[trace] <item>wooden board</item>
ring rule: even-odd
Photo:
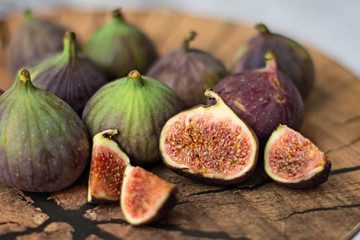
[[[0,184],[0,238],[11,239],[177,239],[350,239],[353,233],[359,231],[360,211],[360,80],[334,61],[314,50],[310,50],[316,66],[317,75],[315,87],[305,103],[305,117],[301,132],[325,151],[332,163],[332,170],[328,182],[318,187],[304,190],[284,188],[274,183],[265,176],[260,165],[251,180],[236,186],[222,187],[202,184],[177,175],[159,163],[149,169],[168,181],[176,184],[179,188],[179,202],[174,209],[158,222],[142,227],[132,227],[125,221],[118,204],[94,205],[86,203],[87,185],[87,178],[86,174],[74,185],[60,192],[52,194],[28,193]],[[138,12],[125,14],[128,21],[136,25],[149,35],[155,42],[162,56],[179,46],[184,36],[191,30],[198,31],[198,37],[192,45],[210,52],[219,58],[230,68],[234,53],[240,45],[256,32],[249,26],[242,26],[223,21],[206,19],[166,12]],[[44,16],[60,22],[76,32],[81,42],[85,42],[96,29],[110,20],[110,13],[86,13],[67,10],[61,10],[55,14]],[[7,89],[11,84],[11,78],[5,67],[5,48],[11,34],[21,24],[21,16],[14,16],[0,23],[0,88]]]

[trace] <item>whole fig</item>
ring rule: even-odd
[[[152,65],[147,74],[147,75],[164,83],[174,90],[185,105],[187,107],[191,107],[205,102],[204,91],[207,89],[212,87],[227,75],[227,71],[222,62],[207,52],[197,49],[189,47],[189,43],[195,38],[196,34],[195,32],[191,32],[185,39],[181,47],[178,49],[161,58]]]
[[[84,107],[93,94],[102,86],[108,82],[106,75],[91,59],[77,51],[76,38],[75,33],[71,32],[66,32],[63,38],[63,51],[55,53],[34,64],[28,68],[31,74],[33,83],[36,86],[52,93],[58,96],[66,102],[81,116]]]
[[[257,24],[256,29],[260,32],[252,38],[243,46],[239,50],[234,63],[232,73],[238,73],[247,70],[262,68],[266,65],[263,57],[268,50],[270,50],[274,52],[277,58],[279,69],[286,74],[298,89],[303,99],[308,95],[313,87],[315,79],[315,71],[313,62],[311,57],[304,47],[295,41],[282,35],[270,32],[264,24]]]
[[[88,161],[89,153],[89,143],[88,134],[85,126],[79,117],[68,104],[51,93],[38,88],[32,84],[29,73],[25,68],[19,71],[17,79],[9,90],[0,96],[0,181],[10,186],[18,188],[25,191],[42,192],[55,192],[63,189],[75,182],[77,178],[81,175]]]
[[[30,10],[24,10],[24,22],[11,37],[7,51],[7,66],[14,77],[20,68],[28,65],[35,60],[37,60],[49,53],[59,51],[62,49],[62,39],[66,30],[63,26],[48,20],[34,18]]]
[[[89,40],[83,48],[83,52],[95,61],[100,66],[105,70],[110,80],[126,76],[131,70],[136,69],[141,72],[145,72],[158,56],[155,48],[152,42],[145,34],[132,24],[126,22],[120,9],[115,9],[113,13],[112,21],[98,30]]]
[[[303,101],[295,85],[288,79],[287,75],[278,69],[274,53],[270,51],[265,54],[266,66],[264,68],[253,70],[245,71],[241,73],[229,75],[222,80],[214,87],[214,91],[218,93],[228,106],[229,105],[238,116],[250,125],[255,132],[259,140],[260,145],[264,146],[267,140],[273,131],[280,124],[284,124],[296,130],[300,129],[303,118]]]
[[[143,164],[155,161],[160,159],[159,149],[158,149],[160,130],[168,119],[179,111],[183,109],[183,105],[175,93],[167,86],[159,81],[145,76],[141,76],[138,71],[132,70],[128,76],[111,82],[102,87],[89,101],[84,110],[82,117],[92,137],[97,133],[107,129],[118,129],[120,133],[112,137],[130,158],[131,164]]]

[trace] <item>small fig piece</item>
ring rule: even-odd
[[[160,137],[160,149],[165,165],[181,175],[211,183],[225,185],[238,183],[244,181],[253,173],[257,161],[258,151],[258,143],[257,138],[252,129],[245,124],[223,101],[214,91],[207,90],[204,95],[217,101],[214,105],[206,106],[202,105],[182,112],[169,119],[163,128]]]
[[[176,185],[169,183],[150,172],[140,167],[127,166],[125,170],[124,178],[121,191],[121,208],[126,220],[133,225],[143,225],[154,221],[160,218],[175,206],[177,201],[176,196],[177,189]]]
[[[153,64],[147,73],[147,75],[164,83],[174,90],[186,107],[192,107],[198,104],[204,103],[206,99],[203,94],[206,89],[211,88],[223,78],[227,75],[227,70],[221,61],[209,53],[199,49],[189,47],[190,42],[195,38],[196,33],[192,31],[184,40],[181,47],[163,57]]]
[[[100,202],[117,201],[120,199],[121,187],[126,166],[130,166],[130,161],[127,155],[123,152],[115,141],[111,139],[114,135],[118,134],[118,130],[114,129],[109,129],[96,134],[93,138],[93,145],[89,178],[88,191],[88,202]]]
[[[264,157],[264,164],[266,173],[276,182],[287,187],[302,188],[314,187],[327,181],[330,172],[331,164],[326,155],[321,151],[308,139],[303,136],[298,132],[285,125],[280,125],[272,134],[266,145]]]
[[[279,69],[287,75],[297,88],[304,100],[307,97],[312,89],[315,81],[315,68],[311,56],[304,47],[297,42],[289,38],[282,35],[270,32],[268,28],[263,24],[258,24],[254,27],[258,30],[258,34],[252,38],[248,40],[248,42],[239,49],[234,63],[232,73],[239,73],[248,70],[261,68],[265,66],[265,62],[263,57],[266,52],[270,50],[276,54],[278,61]]]
[[[294,85],[282,71],[278,69],[277,59],[275,55],[272,51],[268,51],[265,55],[266,67],[247,71],[236,74],[229,75],[222,80],[214,87],[214,91],[219,94],[226,104],[231,107],[234,112],[253,129],[257,136],[261,147],[264,147],[272,132],[276,129],[279,124],[284,124],[296,130],[300,129],[303,119],[303,101],[298,91]]]

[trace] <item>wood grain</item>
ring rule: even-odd
[[[317,75],[315,87],[305,103],[305,117],[301,132],[319,146],[329,157],[332,162],[332,169],[329,181],[319,187],[303,190],[286,188],[277,185],[268,179],[259,165],[255,175],[246,183],[235,186],[222,187],[202,184],[177,175],[159,163],[148,169],[168,181],[176,184],[179,188],[179,202],[174,209],[158,222],[142,227],[132,227],[125,221],[118,204],[94,205],[86,203],[87,182],[87,173],[74,185],[60,192],[52,194],[27,193],[0,184],[0,238],[10,239],[176,239],[333,239],[350,238],[348,233],[359,223],[360,215],[360,81],[351,73],[334,61],[314,50],[310,49],[316,68]],[[170,12],[169,11],[125,13],[125,17],[144,31],[156,43],[159,53],[163,55],[178,47],[184,37],[190,30],[198,31],[198,38],[193,42],[193,46],[210,52],[220,58],[230,70],[235,50],[256,32],[251,27],[234,24],[219,20],[204,19]],[[55,20],[75,31],[81,42],[85,42],[96,29],[110,20],[110,13],[95,13],[77,12],[65,9],[54,14],[41,16]],[[11,16],[4,22],[0,22],[0,88],[7,90],[12,83],[11,77],[6,68],[5,50],[10,36],[21,23],[21,16]]]

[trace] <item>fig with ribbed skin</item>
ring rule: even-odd
[[[60,51],[63,45],[62,41],[66,29],[62,26],[49,20],[40,19],[34,18],[30,10],[26,10],[24,13],[24,22],[11,37],[7,52],[7,65],[12,75],[15,76],[20,68],[27,66],[33,62],[38,60],[52,52]]]
[[[268,51],[265,55],[266,66],[262,68],[229,75],[217,84],[214,89],[239,117],[249,124],[257,135],[260,145],[265,146],[267,140],[279,124],[285,124],[294,129],[299,130],[301,126],[303,118],[303,101],[297,89],[294,85],[282,71],[278,69],[277,59],[275,55],[272,51]]]
[[[266,145],[264,157],[264,162],[265,170],[269,177],[279,184],[289,187],[296,188],[307,188],[316,186],[327,181],[328,179],[331,167],[331,163],[326,155],[313,143],[298,132],[285,125],[279,125],[279,127],[273,132]]]
[[[130,72],[128,76],[111,82],[102,87],[89,101],[84,110],[82,117],[92,137],[97,133],[110,128],[114,128],[119,130],[119,134],[113,138],[130,158],[131,164],[144,164],[160,160],[160,156],[158,146],[158,140],[161,129],[167,120],[178,112],[183,109],[183,105],[173,90],[172,90],[164,84],[154,79],[145,76],[141,76],[139,72],[135,70]]]
[[[77,49],[75,32],[66,32],[63,38],[63,50],[46,57],[40,61],[33,64],[29,68],[33,81],[32,79],[34,85],[45,90],[53,93],[65,101],[81,116],[83,110],[86,104],[93,94],[102,86],[106,84],[108,80],[104,72],[89,58],[81,53]]]
[[[100,66],[104,69],[110,80],[124,77],[132,70],[136,69],[141,73],[145,72],[151,64],[155,61],[158,56],[154,45],[148,37],[139,29],[125,20],[120,9],[115,9],[113,13],[112,21],[98,30],[89,40],[83,48],[83,52],[96,62]]]
[[[53,94],[38,88],[32,84],[29,73],[25,68],[19,71],[17,79],[9,90],[0,96],[0,181],[10,186],[18,188],[22,190],[36,192],[53,192],[61,190],[74,183],[82,173],[88,161],[89,151],[89,143],[88,134],[85,126],[79,117],[68,104]]]
[[[119,133],[119,131],[115,129],[108,129],[96,134],[93,138],[93,144],[91,162],[88,186],[88,202],[107,202],[118,201],[120,198],[121,187],[124,175],[125,168],[130,165],[130,161],[128,157],[113,139],[111,138]]]
[[[179,113],[167,121],[161,132],[160,139],[160,149],[165,165],[180,175],[213,184],[226,185],[239,183],[246,180],[253,174],[257,162],[258,152],[258,141],[256,136],[252,129],[235,114],[223,101],[216,93],[210,90],[206,90],[205,95],[210,98],[214,99],[217,103],[207,106],[201,105]]]
[[[256,27],[259,33],[248,41],[248,42],[239,49],[234,63],[232,73],[238,73],[247,70],[257,69],[265,66],[264,56],[266,52],[270,50],[274,52],[278,60],[278,66],[281,71],[284,72],[297,88],[304,100],[308,96],[312,89],[315,81],[315,68],[311,56],[304,47],[297,42],[289,38],[282,35],[270,32],[268,28],[263,24],[257,24]]]
[[[203,94],[205,90],[212,87],[227,75],[227,70],[221,61],[205,51],[198,49],[189,47],[190,42],[195,38],[196,32],[192,31],[184,40],[182,46],[178,49],[161,58],[153,64],[147,73],[147,75],[156,79],[164,83],[174,90],[182,101],[186,107],[192,107],[198,104],[201,104],[205,102],[205,98]]]

